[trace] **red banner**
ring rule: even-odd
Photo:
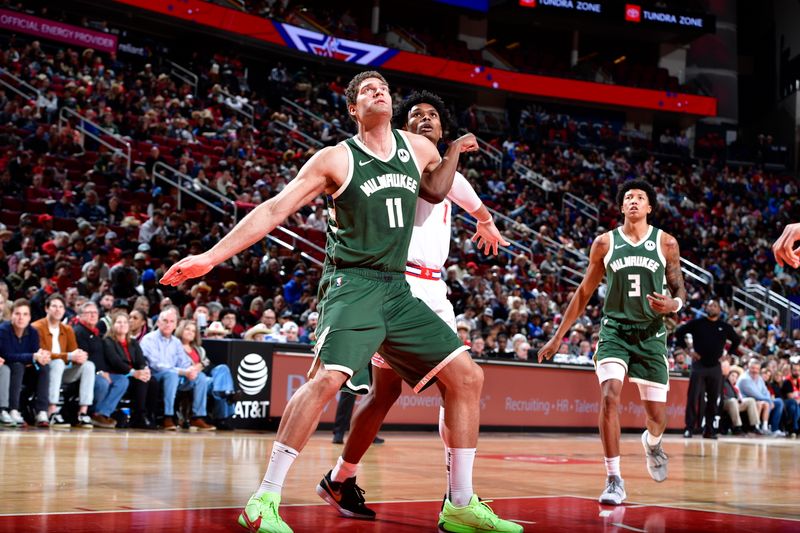
[[[565,368],[509,363],[481,363],[485,376],[481,402],[481,426],[533,427],[573,427],[581,428],[596,427],[600,408],[600,393],[595,372],[584,368]],[[311,364],[311,356],[281,354],[276,352],[273,357],[272,375],[271,416],[280,416],[292,395],[306,380],[305,376]],[[417,395],[404,383],[403,392],[384,422],[391,424],[423,424],[436,425],[438,421],[439,398],[438,389],[434,386]],[[623,389],[620,408],[620,423],[623,428],[640,429],[645,427],[646,415],[635,384],[626,383]],[[668,429],[683,429],[684,416],[688,382],[687,378],[671,378],[667,404]],[[333,422],[336,409],[336,401],[332,401],[326,406],[321,418],[321,422]]]
[[[39,37],[105,52],[115,52],[117,47],[117,37],[112,35],[37,17],[23,13],[0,9],[0,28],[10,31],[18,31]]]

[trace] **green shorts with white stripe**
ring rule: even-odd
[[[659,319],[649,324],[631,326],[617,322],[609,318],[603,318],[597,348],[594,356],[595,366],[613,362],[618,363],[625,367],[629,381],[640,384],[669,388],[669,368],[667,359],[666,330],[663,320]]]
[[[338,370],[351,376],[342,388],[359,395],[369,391],[368,367],[373,353],[380,352],[388,364],[418,393],[436,381],[436,374],[454,357],[467,350],[450,327],[424,303],[412,295],[403,273],[383,272],[367,269],[347,268],[328,271],[320,278],[319,307],[320,316],[316,331],[318,340],[315,346],[315,355],[327,370]]]

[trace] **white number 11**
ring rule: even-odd
[[[404,227],[403,215],[402,213],[401,198],[388,198],[386,201],[387,210],[390,228]],[[392,208],[394,203],[394,209]]]

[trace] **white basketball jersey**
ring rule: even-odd
[[[432,270],[441,270],[448,257],[451,238],[451,202],[448,198],[437,204],[432,204],[420,198],[418,198],[414,226],[408,252],[408,262],[417,265],[423,266]]]

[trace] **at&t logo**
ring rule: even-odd
[[[238,383],[243,392],[250,396],[254,396],[260,393],[267,383],[268,377],[268,368],[266,363],[262,357],[255,353],[250,353],[243,358],[240,363],[237,371]]]

